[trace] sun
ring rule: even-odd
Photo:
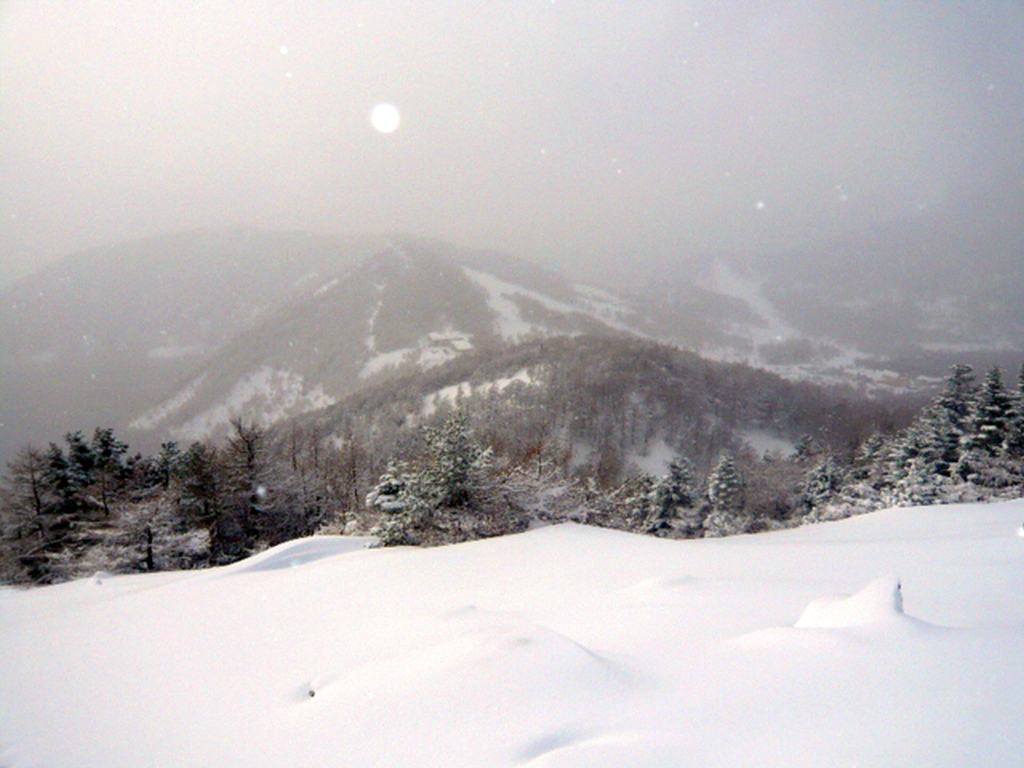
[[[376,130],[382,133],[390,133],[394,131],[398,128],[400,121],[400,114],[398,110],[394,105],[387,103],[381,103],[374,107],[370,116],[371,123]]]

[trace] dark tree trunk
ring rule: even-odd
[[[151,526],[146,526],[146,540],[147,544],[146,555],[146,567],[147,571],[151,572],[155,570],[153,551],[153,534]]]

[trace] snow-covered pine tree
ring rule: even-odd
[[[502,534],[520,528],[521,522],[510,501],[499,493],[490,472],[492,452],[477,442],[465,413],[457,412],[449,415],[440,427],[424,429],[423,434],[428,452],[427,461],[417,469],[386,473],[368,498],[368,503],[385,511],[391,505],[391,514],[382,515],[382,527],[377,533],[383,546],[399,543],[439,544]]]
[[[1012,397],[1012,415],[1008,427],[1006,443],[1007,456],[1016,460],[1024,459],[1024,364],[1022,364],[1017,379],[1017,385]]]
[[[794,447],[793,458],[798,461],[808,461],[819,453],[820,449],[813,437],[808,434],[804,434],[799,439]]]
[[[895,506],[915,506],[932,504],[942,502],[942,482],[935,473],[932,466],[925,457],[919,454],[908,459],[901,467],[901,473],[892,488],[889,498],[889,503]]]
[[[983,497],[990,497],[993,493],[997,495],[1014,495],[1024,481],[1024,470],[1014,452],[1013,446],[1015,439],[1013,434],[1016,415],[1016,405],[1014,395],[1005,389],[999,367],[993,367],[987,374],[978,393],[969,431],[963,440],[961,454],[955,468],[957,476],[967,482]]]
[[[849,466],[845,468],[844,481],[835,498],[824,513],[820,512],[804,519],[808,523],[826,519],[836,519],[870,512],[883,506],[882,492],[887,486],[885,475],[886,462],[890,449],[889,439],[879,433],[875,433],[862,443],[857,449]]]
[[[921,412],[914,422],[895,436],[890,442],[883,458],[880,484],[881,498],[884,504],[894,506],[908,506],[932,503],[938,500],[941,494],[940,488],[949,483],[951,470],[948,460],[949,455],[959,456],[958,444],[961,433],[953,424],[948,410],[936,402]]]
[[[161,444],[159,453],[150,461],[151,469],[158,479],[160,484],[165,490],[169,488],[172,478],[178,477],[183,468],[183,454],[175,441],[169,441]]]
[[[973,408],[976,390],[973,369],[970,365],[962,364],[956,364],[951,367],[950,373],[946,379],[944,389],[935,403],[949,414],[954,427],[966,431]]]
[[[965,437],[969,432],[976,405],[976,386],[972,367],[964,364],[957,364],[952,367],[943,391],[937,399],[930,410],[940,414],[942,460],[947,467],[951,467],[958,462]]]
[[[881,474],[884,461],[889,449],[889,438],[879,433],[874,433],[865,440],[855,451],[847,472],[846,485],[855,484],[864,485],[877,491],[881,486],[882,479]]]
[[[705,535],[711,537],[732,535],[747,532],[752,521],[743,514],[746,492],[746,485],[732,455],[727,453],[721,457],[708,477],[708,496],[711,503],[711,511],[704,522]]]
[[[377,483],[367,496],[365,505],[380,511],[379,523],[370,533],[377,538],[377,547],[420,545],[431,507],[414,489],[420,478],[409,471],[408,467],[401,462],[391,461]]]
[[[1011,423],[1014,416],[1014,403],[1011,395],[1004,386],[1000,369],[994,366],[987,372],[976,398],[976,405],[972,414],[969,432],[965,440],[966,447],[982,451],[992,456],[1003,454]]]
[[[833,455],[828,455],[808,472],[802,485],[799,502],[808,521],[815,521],[821,519],[825,519],[827,515],[826,508],[839,494],[845,480],[845,471]]]
[[[65,454],[62,448],[51,441],[45,455],[44,481],[57,497],[54,508],[65,514],[72,514],[77,511],[80,504],[79,494],[89,481],[89,476],[75,457],[81,458],[81,452]],[[72,441],[81,441],[81,432],[68,434],[65,439],[73,445]]]
[[[90,454],[92,458],[92,476],[105,516],[110,517],[110,506],[114,495],[125,478],[124,458],[128,450],[128,445],[115,437],[111,428],[96,428],[90,447]]]
[[[971,431],[977,400],[973,369],[967,365],[957,364],[952,367],[941,393],[911,424],[892,439],[874,474],[878,478],[876,483],[884,503],[902,506],[932,503],[951,497],[948,491],[962,479],[957,474],[960,467],[960,461]]]
[[[34,582],[43,583],[65,580],[73,575],[76,561],[87,548],[94,544],[106,524],[103,518],[109,517],[109,501],[114,489],[109,484],[104,491],[97,488],[97,458],[91,443],[84,438],[81,431],[66,433],[67,453],[55,443],[50,443],[44,459],[43,481],[50,491],[52,502],[45,509],[45,534],[39,546],[21,558]]]
[[[460,508],[468,506],[475,496],[479,496],[489,484],[485,471],[491,463],[492,450],[483,448],[476,442],[467,414],[461,411],[450,414],[439,428],[424,428],[424,438],[431,455],[431,462],[424,472],[424,477],[431,502],[438,507],[451,508]]]
[[[650,491],[647,516],[643,526],[644,532],[659,535],[666,535],[678,527],[683,534],[692,537],[700,527],[701,521],[698,510],[697,495],[692,466],[688,460],[683,457],[675,457],[669,464],[668,473],[655,481]]]

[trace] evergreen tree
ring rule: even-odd
[[[430,502],[437,507],[450,508],[463,508],[484,491],[488,483],[485,471],[491,462],[492,452],[480,446],[476,441],[471,428],[468,415],[464,412],[456,412],[447,417],[439,428],[424,428],[424,438],[431,456],[431,461],[423,473]]]
[[[1012,396],[1012,413],[1007,432],[1006,447],[1007,454],[1010,458],[1018,460],[1024,458],[1024,364],[1022,364],[1018,376],[1016,389]]]
[[[122,487],[125,475],[124,457],[128,450],[128,445],[114,437],[112,428],[96,428],[89,450],[92,464],[92,478],[99,493],[100,503],[106,517],[110,517],[110,505],[113,495]]]
[[[59,499],[58,506],[63,513],[72,513],[78,510],[80,502],[79,494],[91,478],[82,471],[81,464],[71,458],[56,444],[51,441],[45,456],[46,465],[45,472],[45,481],[53,490]],[[69,433],[66,439],[70,442],[80,439],[81,433]],[[77,457],[81,459],[81,451]]]
[[[67,458],[65,466],[68,473],[68,483],[79,489],[89,486],[94,478],[93,473],[96,463],[96,458],[92,447],[85,439],[81,431],[65,434],[65,441],[67,445]]]
[[[172,478],[179,477],[184,467],[184,456],[175,441],[169,441],[161,444],[160,451],[152,462],[152,468],[161,485],[165,490],[169,488]]]
[[[854,453],[847,477],[849,481],[874,485],[879,482],[878,471],[888,448],[886,439],[881,433],[874,433],[858,446]]]
[[[653,533],[658,524],[653,520],[652,510],[654,502],[655,489],[658,482],[656,478],[645,472],[626,479],[612,496],[622,498],[621,509],[625,519],[620,524],[627,530],[642,533]]]
[[[1005,390],[1000,368],[994,367],[986,374],[977,397],[977,402],[966,443],[968,447],[979,450],[993,456],[1000,455],[1005,452],[1006,443],[1014,415],[1014,405],[1012,395]]]
[[[937,405],[949,414],[953,427],[964,432],[968,427],[975,400],[975,379],[972,366],[962,364],[957,364],[952,367],[946,380],[944,389],[937,400]]]
[[[954,483],[959,472],[961,457],[968,443],[977,401],[974,383],[973,370],[970,366],[957,364],[953,366],[940,395],[906,428],[900,432],[889,442],[875,474],[878,479],[877,486],[885,503],[896,505],[914,505],[933,502],[942,495],[941,489]]]
[[[38,487],[41,515],[37,520],[38,544],[19,558],[32,582],[47,583],[71,577],[77,573],[77,563],[85,552],[101,539],[109,522],[112,501],[124,490],[125,476],[123,461],[128,446],[115,438],[111,429],[96,429],[92,441],[87,441],[79,430],[65,434],[66,451],[53,442],[42,457],[41,481]]]
[[[377,483],[367,496],[366,505],[380,512],[379,524],[370,532],[378,538],[377,546],[396,546],[417,545],[422,544],[430,511],[430,504],[419,496],[415,489],[419,478],[411,473],[406,465],[400,462],[391,461]]]
[[[920,454],[907,460],[901,467],[901,474],[893,485],[889,498],[891,504],[897,506],[917,506],[938,503],[941,499],[941,488],[943,484],[925,458]]]
[[[802,461],[809,460],[819,453],[819,448],[816,442],[812,436],[808,434],[804,434],[799,439],[794,449],[793,456],[794,460]]]
[[[714,467],[708,478],[708,494],[712,510],[704,522],[705,536],[724,536],[747,532],[752,521],[743,514],[746,492],[746,485],[743,477],[736,465],[734,457],[730,454],[725,454]]]
[[[884,455],[880,499],[888,506],[907,506],[931,503],[939,497],[939,487],[949,482],[951,471],[948,456],[960,456],[958,431],[952,425],[949,411],[936,402],[924,410],[913,423],[896,435],[890,442]]]
[[[839,494],[843,486],[846,474],[836,458],[832,455],[828,455],[808,472],[803,483],[800,499],[800,505],[803,509],[805,515],[820,516],[827,505],[831,503]]]
[[[446,543],[506,533],[522,525],[508,498],[500,494],[489,472],[493,452],[477,443],[466,413],[456,412],[448,416],[440,427],[423,429],[428,455],[425,463],[417,469],[391,465],[368,497],[368,505],[382,510],[382,522],[377,531],[381,545],[409,543],[422,544]]]
[[[936,422],[942,430],[938,437],[941,443],[941,459],[946,467],[951,467],[959,461],[961,448],[969,431],[976,404],[975,380],[972,366],[961,364],[955,364],[946,380],[944,389],[933,405],[931,411],[937,414]]]
[[[686,535],[694,535],[700,524],[695,484],[692,467],[689,461],[682,457],[676,457],[670,462],[667,474],[654,482],[650,490],[647,514],[642,527],[643,532],[658,535],[667,535],[679,524]]]

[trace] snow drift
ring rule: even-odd
[[[366,550],[365,541],[328,536],[293,542],[231,567],[206,571],[89,579],[30,591],[0,589],[0,767],[19,768],[174,766],[527,766],[531,768],[697,766],[1017,766],[1021,759],[1020,714],[1024,709],[1024,547],[1018,534],[1024,501],[994,505],[901,509],[779,533],[687,542],[659,540],[571,524],[439,549]]]

